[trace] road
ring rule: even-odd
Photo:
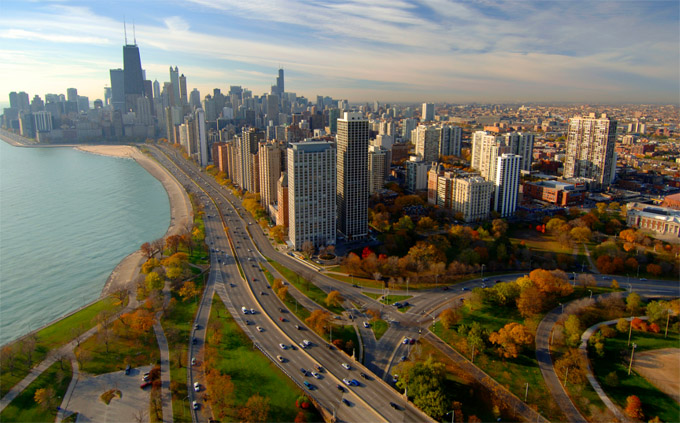
[[[205,336],[205,327],[209,314],[209,301],[211,290],[215,290],[255,345],[331,414],[335,412],[338,419],[344,421],[364,421],[368,419],[378,421],[426,421],[431,420],[403,398],[399,393],[378,378],[362,379],[358,373],[371,373],[337,349],[330,350],[325,341],[310,330],[291,313],[287,311],[276,295],[271,294],[259,265],[266,262],[252,242],[248,232],[261,235],[260,241],[264,241],[275,257],[286,256],[274,251],[261,232],[249,230],[251,225],[256,226],[252,220],[239,218],[237,212],[227,200],[222,187],[213,187],[204,175],[196,169],[181,169],[167,157],[152,149],[155,157],[191,191],[197,193],[205,208],[206,241],[211,249],[211,263],[213,267],[202,303],[196,318],[198,328],[193,331],[198,343],[192,346],[191,353],[196,360],[196,364],[189,373],[188,382],[202,381],[201,356],[200,350]],[[319,379],[303,375],[300,369],[313,370],[317,365],[323,368]],[[343,392],[337,389],[343,378],[356,379],[361,385],[354,387],[344,386]],[[194,415],[195,421],[206,421],[210,418],[203,410],[204,405],[200,404]],[[311,341],[311,347],[304,349],[298,345],[305,339]],[[255,310],[254,314],[242,314],[241,307]],[[313,385],[311,390],[303,387],[304,380]],[[304,276],[314,271],[310,269],[300,269]],[[226,228],[233,244],[226,238],[223,223]],[[241,265],[245,278],[240,275],[237,262]],[[201,401],[192,391],[191,400]],[[280,354],[285,360],[281,363],[275,358]],[[341,363],[349,363],[351,370],[345,369]],[[349,401],[349,406],[342,403],[343,398]],[[188,168],[188,162],[177,161]],[[281,349],[280,344],[287,345],[286,351]],[[397,404],[398,409],[391,407],[390,402]],[[296,350],[290,350],[289,345],[296,345]],[[328,285],[324,287],[329,292],[333,286]],[[358,293],[351,292],[353,297],[359,297]],[[296,324],[305,329],[296,330]],[[211,203],[215,199],[218,209]]]

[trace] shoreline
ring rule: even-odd
[[[193,211],[188,195],[176,179],[161,165],[140,151],[137,146],[125,145],[77,145],[75,149],[92,154],[114,157],[133,159],[143,168],[163,185],[169,200],[170,208],[170,224],[162,238],[180,233],[184,228],[188,227],[193,220]],[[124,258],[113,270],[104,285],[100,298],[125,288],[132,293],[136,287],[141,267],[145,261],[145,257],[139,249]]]

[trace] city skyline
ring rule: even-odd
[[[189,89],[197,88],[204,95],[217,86],[244,85],[257,94],[266,93],[275,82],[279,65],[286,70],[286,90],[312,98],[317,94],[359,101],[498,102],[548,102],[552,101],[677,103],[678,83],[678,2],[668,1],[630,2],[493,2],[461,3],[432,0],[412,4],[408,2],[337,3],[288,0],[276,3],[193,0],[185,3],[165,3],[109,5],[74,2],[3,3],[0,32],[3,41],[0,92],[25,91],[30,94],[63,93],[72,86],[92,100],[103,97],[104,86],[109,84],[109,69],[120,68],[124,18],[128,23],[128,42],[136,39],[148,80],[167,81],[167,66],[179,66],[187,78]],[[0,96],[0,106],[7,107],[7,96]]]

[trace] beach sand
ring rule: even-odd
[[[171,221],[167,231],[164,237],[180,233],[193,222],[193,213],[191,203],[186,192],[176,179],[162,166],[154,160],[140,151],[137,147],[124,145],[83,145],[75,148],[86,152],[108,156],[129,158],[133,159],[152,175],[162,183],[169,197]],[[116,267],[109,277],[102,291],[102,297],[125,288],[134,294],[141,267],[146,259],[139,250],[124,258]]]

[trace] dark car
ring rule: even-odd
[[[395,409],[398,410],[402,409],[395,403],[393,402],[390,402],[390,406]]]
[[[416,340],[413,338],[412,337],[409,341],[410,346],[411,345],[415,344]]]
[[[279,317],[279,320],[282,322],[286,322],[286,319],[282,317]]]
[[[343,398],[342,401],[345,405],[350,406],[351,406],[351,404],[347,399]]]
[[[338,384],[337,386],[336,384],[337,389],[342,392],[345,392],[346,391],[344,387]]]

